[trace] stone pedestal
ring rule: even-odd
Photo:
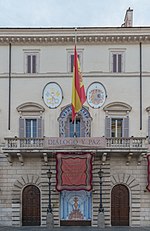
[[[101,228],[105,228],[105,221],[104,216],[104,212],[98,212],[98,227]]]
[[[49,213],[47,214],[46,225],[49,230],[53,230],[54,224],[53,218],[53,214],[51,213]]]

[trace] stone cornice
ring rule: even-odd
[[[17,45],[24,45],[28,44],[35,45],[52,45],[56,44],[57,45],[74,44],[75,40],[75,28],[0,28],[0,45],[9,44],[9,43]],[[123,44],[130,43],[134,43],[136,44],[141,42],[144,43],[150,43],[150,27],[140,27],[124,28],[120,27],[102,28],[96,28],[93,27],[89,28],[77,28],[77,43],[82,45],[91,44],[101,44],[105,43],[112,44],[119,43]]]

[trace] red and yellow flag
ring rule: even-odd
[[[76,49],[76,47],[75,45],[74,52],[74,61],[73,72],[72,89],[72,123],[74,120],[77,112],[79,112],[82,108],[82,106],[86,100],[86,98],[84,86],[82,78],[81,69],[80,71],[80,66]]]

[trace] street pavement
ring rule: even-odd
[[[93,227],[81,226],[83,227],[75,226],[76,227],[68,226],[55,228],[51,229],[47,229],[46,227],[12,227],[0,226],[0,231],[150,231],[150,227],[108,227],[101,229],[97,227]]]

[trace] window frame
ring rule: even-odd
[[[39,72],[40,57],[39,50],[27,51],[24,50],[24,71],[26,74],[33,75],[38,74]],[[29,62],[28,64],[29,60],[28,57],[31,57],[30,62],[30,67],[29,66]],[[33,60],[35,56],[35,60],[34,62]],[[35,68],[35,72],[34,70]],[[35,62],[35,65],[34,63]],[[30,69],[30,72],[29,70]]]
[[[74,56],[74,50],[67,50],[67,69],[68,73],[73,73],[73,60],[75,60],[71,58]],[[77,49],[77,52],[80,65],[81,73],[83,70],[83,49],[81,50]]]
[[[43,121],[41,117],[35,116],[31,117],[25,116],[21,117],[19,119],[19,138],[34,139],[38,138],[42,138],[43,136]],[[36,120],[36,136],[27,136],[27,131],[26,124],[27,120]]]
[[[72,108],[71,105],[68,105],[62,110],[58,119],[59,123],[59,136],[62,137],[69,137],[70,131],[70,121],[72,112]],[[83,106],[79,113],[78,112],[77,118],[80,118],[80,137],[90,137],[91,135],[91,123],[92,119],[88,110],[89,109],[84,106]]]
[[[116,49],[118,50],[110,50],[110,72],[115,73],[119,73],[117,74],[125,72],[125,49],[120,49],[122,50]],[[116,55],[116,62],[115,67],[116,71],[114,71],[114,55]],[[119,55],[121,55],[121,60],[120,67],[118,66],[119,64],[117,63],[119,63],[118,59]]]
[[[105,134],[106,138],[125,138],[129,138],[129,117],[128,115],[124,116],[115,116],[115,115],[113,116],[109,115],[111,116],[106,116],[105,119]],[[122,136],[120,137],[115,136],[115,137],[112,136],[112,120],[114,119],[122,119]],[[107,121],[110,120],[109,122]],[[108,125],[109,123],[109,127]]]

